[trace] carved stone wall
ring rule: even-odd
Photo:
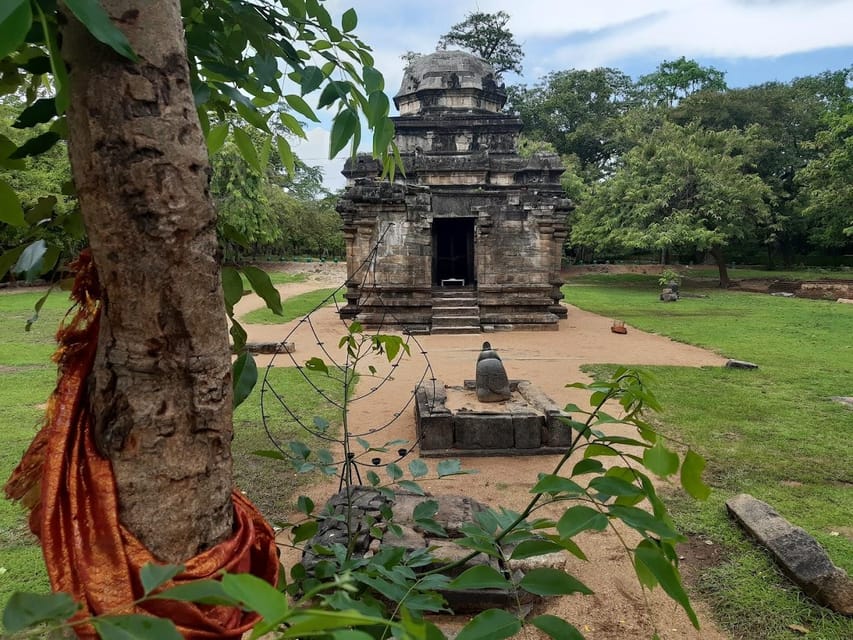
[[[434,331],[439,309],[445,309],[440,290],[450,285],[465,290],[469,307],[478,309],[477,329],[555,329],[566,309],[560,305],[560,262],[566,233],[565,216],[571,207],[558,182],[564,170],[555,154],[521,158],[515,149],[522,122],[514,116],[498,113],[507,96],[484,61],[463,52],[440,52],[420,58],[407,69],[400,92],[394,99],[402,115],[393,119],[405,172],[393,184],[380,178],[379,163],[364,155],[348,161],[344,171],[349,187],[337,207],[344,218],[349,284],[343,316],[358,319],[365,324],[394,324],[413,332]]]

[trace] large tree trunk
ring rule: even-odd
[[[100,0],[111,17],[127,35],[140,61],[134,64],[95,40],[66,9],[62,36],[63,55],[70,71],[69,146],[72,169],[94,258],[105,295],[98,355],[89,389],[99,449],[112,461],[119,495],[121,522],[153,553],[164,561],[181,562],[230,536],[233,518],[230,443],[232,437],[231,378],[227,329],[216,253],[215,214],[208,190],[208,158],[192,97],[180,10],[180,0]]]
[[[719,273],[719,288],[729,288],[730,282],[724,257],[721,246],[716,245],[711,247],[710,251],[717,265]]]

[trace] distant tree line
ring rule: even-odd
[[[532,86],[510,86],[508,109],[520,115],[525,125],[524,148],[546,148],[560,154],[568,168],[563,185],[577,206],[570,218],[571,231],[567,247],[575,259],[609,259],[653,252],[664,260],[696,261],[710,255],[720,268],[721,285],[728,284],[725,262],[732,260],[791,265],[802,261],[840,263],[853,252],[853,68],[737,89],[727,88],[722,71],[682,58],[660,64],[656,71],[635,81],[618,69],[568,70],[549,74]]]

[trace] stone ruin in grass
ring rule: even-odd
[[[416,568],[416,572],[425,572],[462,559],[471,553],[471,549],[458,545],[454,540],[462,537],[461,527],[475,520],[477,513],[486,510],[482,504],[466,496],[423,496],[400,490],[396,491],[393,497],[372,488],[356,486],[351,489],[352,503],[351,521],[355,540],[354,557],[370,557],[389,547],[403,548],[408,551],[431,550],[432,564]],[[346,546],[348,539],[346,523],[347,509],[347,490],[343,489],[329,500],[322,511],[318,532],[304,549],[301,565],[310,573],[323,575],[324,550],[337,543]],[[500,608],[524,616],[541,597],[522,590],[492,589],[472,589],[468,590],[439,590],[454,614],[473,613],[492,608]],[[559,552],[522,560],[506,560],[512,553],[512,545],[502,545],[502,559],[481,553],[447,574],[452,579],[473,566],[490,566],[518,585],[528,570],[545,566],[562,569],[566,561],[566,554]],[[435,534],[419,525],[415,515],[416,508],[429,500],[437,502],[437,510],[431,518],[447,532],[447,537]]]
[[[558,407],[556,403],[528,380],[509,380],[499,357],[486,341],[477,362],[476,380],[465,380],[462,385],[448,386],[438,379],[422,381],[415,390],[416,433],[422,457],[562,454],[570,443],[571,431],[563,420],[571,417]]]

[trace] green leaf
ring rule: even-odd
[[[356,27],[358,22],[358,18],[356,12],[352,7],[343,14],[341,23],[343,31],[347,33],[353,31]]]
[[[233,405],[234,409],[247,399],[251,392],[257,382],[258,374],[256,363],[251,353],[245,351],[237,358],[232,366]]]
[[[293,542],[295,544],[311,539],[315,536],[318,530],[318,522],[315,520],[311,520],[307,522],[296,526],[292,528]]]
[[[429,471],[428,467],[423,461],[419,459],[415,459],[408,465],[408,469],[412,476],[415,478],[423,477],[427,475]]]
[[[347,144],[356,133],[359,123],[358,115],[350,108],[346,108],[337,114],[333,122],[330,137],[330,158],[336,156]]]
[[[369,123],[373,125],[386,118],[390,110],[390,103],[386,94],[381,91],[375,91],[369,95],[367,109],[366,107],[365,114]]]
[[[33,127],[37,124],[48,122],[57,115],[55,98],[40,98],[34,103],[22,111],[12,125],[13,128],[21,129]]]
[[[105,616],[92,618],[91,622],[102,640],[149,640],[153,638],[165,640],[182,640],[183,636],[178,631],[173,622],[169,619],[139,614],[130,614],[118,616]]]
[[[234,127],[233,132],[233,137],[236,145],[246,163],[258,173],[262,173],[262,169],[258,155],[251,138],[241,127]]]
[[[236,268],[230,267],[223,267],[221,271],[221,276],[225,302],[230,311],[233,307],[243,296],[243,282]]]
[[[278,291],[273,285],[268,274],[264,271],[256,267],[247,266],[242,268],[242,272],[247,278],[252,288],[265,302],[268,308],[276,315],[282,316],[283,312],[280,295]]]
[[[658,547],[644,539],[635,550],[635,561],[641,564],[655,577],[666,593],[684,609],[696,629],[700,628],[697,617],[690,604],[689,599],[682,586],[680,576],[676,568],[663,554]]]
[[[23,227],[27,226],[22,207],[15,191],[4,181],[0,179],[0,221],[12,226]]]
[[[425,496],[425,492],[422,487],[418,484],[412,481],[406,480],[401,480],[396,484],[401,488],[409,491],[417,495]]]
[[[588,595],[593,593],[589,588],[577,579],[561,570],[550,568],[538,568],[528,572],[521,581],[520,586],[528,592],[543,596],[567,595],[574,593],[580,593]]]
[[[286,171],[288,176],[293,177],[295,174],[295,162],[291,147],[288,141],[283,136],[276,136],[276,144],[279,157]]]
[[[315,356],[309,359],[305,364],[305,368],[310,371],[314,371],[321,372],[328,375],[329,371],[327,366],[324,361],[320,358]]]
[[[250,574],[225,574],[222,578],[222,587],[226,594],[240,601],[251,610],[257,612],[268,622],[281,619],[286,616],[290,609],[285,595],[263,579]]]
[[[592,473],[601,473],[605,470],[603,464],[598,460],[588,458],[580,461],[574,466],[571,475],[572,477]]]
[[[427,500],[416,505],[413,511],[413,518],[415,521],[432,518],[438,512],[438,502],[434,500]]]
[[[4,59],[18,48],[24,41],[30,29],[33,17],[29,0],[4,0],[0,5],[0,59]]]
[[[612,447],[601,444],[589,444],[584,451],[584,458],[587,459],[599,456],[616,456],[620,454]]]
[[[696,499],[703,500],[709,498],[711,488],[703,482],[701,476],[705,466],[705,459],[689,449],[682,464],[680,479],[682,486],[688,494]]]
[[[148,595],[154,590],[167,582],[184,570],[184,566],[167,564],[161,565],[150,563],[142,567],[140,571],[140,578],[144,591],[144,595]]]
[[[617,496],[634,497],[644,495],[644,491],[639,487],[620,478],[606,476],[595,478],[589,482],[589,487],[608,496]]]
[[[557,616],[544,614],[530,620],[532,624],[544,632],[551,638],[555,640],[584,640],[583,635],[579,632],[577,628]]]
[[[297,509],[301,512],[307,515],[311,514],[315,507],[314,502],[310,498],[306,496],[300,495],[297,501]]]
[[[47,251],[47,247],[46,243],[43,239],[39,239],[26,247],[19,257],[13,269],[14,273],[24,275],[25,279],[29,282],[33,281],[41,272],[44,257]]]
[[[77,611],[78,606],[71,596],[65,593],[40,594],[16,592],[9,599],[3,612],[3,625],[6,631],[14,633],[43,622],[52,621],[63,621],[71,617]]]
[[[315,122],[320,122],[319,118],[318,118],[308,104],[300,97],[295,95],[290,94],[285,96],[285,101],[296,111],[307,118]]]
[[[488,565],[481,565],[469,568],[448,584],[446,588],[450,590],[483,589],[510,589],[512,585],[500,572]]]
[[[386,626],[387,622],[384,618],[364,615],[354,610],[336,611],[327,611],[315,609],[307,609],[290,617],[288,621],[289,627],[276,637],[283,638],[296,638],[320,635],[314,632],[336,630],[356,626],[379,625]]]
[[[221,148],[226,140],[229,128],[229,125],[226,121],[211,128],[206,137],[206,143],[209,156],[215,155]]]
[[[449,459],[440,461],[437,466],[437,474],[440,478],[446,476],[455,475],[463,473],[461,466],[461,462],[457,459]]]
[[[302,71],[302,75],[300,83],[301,92],[303,96],[308,93],[312,92],[320,86],[325,78],[325,75],[321,69],[315,66],[306,66]]]
[[[607,527],[608,521],[607,517],[593,508],[582,505],[578,505],[567,509],[557,523],[557,530],[562,538],[570,538],[579,533],[586,530],[591,530],[602,531]]]
[[[531,557],[535,557],[551,553],[559,552],[563,550],[562,546],[549,540],[539,539],[531,539],[519,543],[512,552],[511,559],[522,559]]]
[[[565,493],[576,495],[580,495],[584,493],[584,489],[575,482],[567,478],[556,475],[550,474],[540,476],[539,480],[535,486],[529,491],[532,493],[548,493],[552,494]]]
[[[364,89],[366,94],[370,95],[378,91],[384,91],[385,85],[383,75],[378,70],[371,66],[366,66],[363,71]]]
[[[642,533],[651,532],[663,539],[677,541],[681,540],[682,536],[676,531],[665,521],[642,509],[636,507],[624,505],[611,505],[607,509],[613,516],[621,520],[626,524]]]
[[[304,139],[307,139],[307,135],[299,122],[291,115],[287,113],[281,112],[279,116],[282,126],[294,134]]]
[[[521,629],[521,621],[516,617],[502,610],[490,609],[479,614],[466,624],[456,637],[456,640],[501,640],[512,637]]]
[[[64,0],[67,6],[87,29],[93,37],[110,47],[121,55],[135,62],[139,60],[123,32],[116,27],[98,0]]]
[[[678,471],[679,461],[677,454],[666,448],[660,439],[654,446],[645,450],[643,454],[643,462],[644,466],[657,475],[661,477],[666,477]]]
[[[391,463],[386,466],[386,471],[391,480],[395,481],[403,477],[403,471],[396,463]]]
[[[59,134],[53,131],[48,131],[28,140],[7,158],[13,160],[42,154],[54,146],[61,138]]]
[[[151,596],[152,599],[163,599],[192,602],[201,604],[220,605],[228,605],[232,606],[238,604],[237,600],[227,595],[223,589],[220,581],[210,579],[193,581],[176,585]]]

